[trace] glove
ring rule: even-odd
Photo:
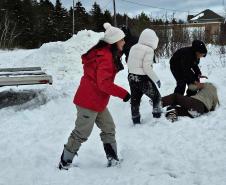
[[[123,101],[125,102],[129,101],[129,100],[131,97],[129,93],[126,93],[128,94],[124,97]]]
[[[197,86],[197,90],[198,88],[199,90],[204,88],[204,83],[202,83],[196,81],[193,83]]]
[[[156,82],[156,83],[159,89],[161,87],[161,83],[160,80]]]
[[[203,78],[208,79],[208,77],[203,75],[199,75],[199,78]]]

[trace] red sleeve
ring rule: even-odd
[[[111,58],[113,57],[110,55],[106,56],[105,54],[105,56],[101,56],[98,61],[97,74],[97,84],[100,90],[110,95],[111,95],[124,99],[128,92],[123,88],[115,84],[114,83],[115,71],[113,62]]]

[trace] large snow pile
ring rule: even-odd
[[[79,84],[82,73],[81,55],[97,42],[99,38],[103,36],[102,33],[97,33],[90,31],[82,31],[66,42],[57,42],[44,44],[40,49],[30,50],[0,51],[0,67],[22,67],[39,66],[53,76],[53,86],[43,85],[12,87],[1,87],[1,102],[6,101],[4,94],[22,94],[28,92],[33,93],[34,98],[30,98],[26,103],[2,107],[0,111],[1,122],[0,127],[0,162],[1,166],[0,175],[0,185],[66,185],[70,184],[91,185],[99,185],[103,184],[114,185],[167,185],[171,184],[184,185],[226,185],[226,113],[226,86],[226,59],[219,57],[219,48],[209,45],[209,53],[206,58],[201,60],[201,67],[203,74],[209,77],[208,81],[215,83],[218,89],[221,106],[215,111],[195,119],[181,118],[173,124],[167,121],[163,115],[160,119],[152,119],[151,108],[147,98],[143,97],[141,106],[142,124],[134,127],[131,122],[130,113],[130,104],[112,96],[108,107],[111,112],[117,127],[117,137],[119,157],[124,159],[120,167],[106,168],[106,161],[104,151],[99,136],[99,130],[95,127],[88,141],[83,144],[79,152],[79,156],[74,159],[73,163],[74,167],[67,171],[59,171],[57,167],[64,144],[73,128],[76,115],[76,109],[72,102],[75,91]],[[170,72],[168,63],[169,59],[160,59],[160,63],[153,65],[162,82],[161,92],[163,96],[173,92],[175,82]],[[129,90],[127,79],[127,69],[125,64],[125,70],[119,73],[115,82]]]

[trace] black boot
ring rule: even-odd
[[[64,150],[61,156],[61,160],[60,160],[58,168],[61,170],[64,169],[64,170],[68,170],[69,169],[71,164],[72,164],[72,160],[66,160],[65,162],[64,157]]]
[[[167,108],[167,112],[165,116],[166,116],[166,117],[169,121],[174,122],[178,120],[178,117],[176,109],[171,106]]]
[[[161,117],[162,109],[161,102],[160,102],[155,105],[153,105],[153,109],[152,114],[153,114],[153,118],[160,118]]]
[[[134,126],[136,124],[141,124],[140,120],[140,116],[134,118],[132,118]]]
[[[119,162],[119,160],[117,154],[115,150],[117,149],[115,148],[114,150],[111,144],[109,143],[105,143],[104,146],[104,148],[108,162],[107,167],[114,166],[118,164]]]

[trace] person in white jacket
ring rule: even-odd
[[[140,114],[139,110],[141,99],[144,94],[148,96],[151,100],[153,104],[153,112],[152,110],[153,117],[158,118],[161,116],[161,96],[156,86],[156,85],[160,88],[161,84],[159,78],[153,70],[154,50],[157,48],[159,40],[156,34],[153,30],[149,29],[144,29],[140,35],[138,43],[133,46],[130,51],[128,59],[128,69],[129,73],[128,78],[129,83],[131,92],[131,109],[132,119],[134,124],[140,124]]]

